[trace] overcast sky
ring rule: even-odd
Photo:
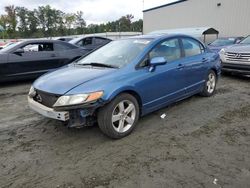
[[[142,10],[143,10],[171,2],[175,1],[177,0],[144,0],[144,5],[142,0],[0,0],[0,14],[4,14],[4,7],[8,5],[23,6],[31,10],[38,7],[38,6],[49,5],[54,8],[59,9],[63,11],[68,13],[72,13],[80,10],[84,12],[84,18],[87,22],[87,24],[94,23],[99,23],[116,20],[122,16],[128,14],[132,14],[135,16],[135,20],[142,18]]]

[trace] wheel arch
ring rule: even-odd
[[[213,66],[210,70],[214,71],[216,75],[217,78],[216,78],[218,81],[219,74],[218,70],[214,67]]]
[[[140,113],[142,112],[142,99],[140,95],[137,91],[132,88],[123,88],[125,89],[121,89],[114,92],[113,93],[109,98],[109,101],[113,100],[115,97],[123,93],[127,93],[131,95],[136,98],[137,101],[139,105]]]

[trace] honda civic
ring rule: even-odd
[[[60,69],[42,76],[35,81],[30,89],[28,96],[28,102],[30,107],[35,111],[47,117],[62,121],[69,127],[79,127],[90,126],[97,123],[103,133],[112,138],[121,138],[130,134],[135,127],[139,118],[149,113],[196,94],[200,94],[207,97],[212,96],[215,92],[217,82],[221,72],[221,67],[219,55],[211,51],[200,41],[192,37],[180,34],[168,35],[144,35],[111,42],[95,51]]]

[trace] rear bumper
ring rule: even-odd
[[[69,112],[67,111],[54,111],[54,109],[50,108],[47,107],[39,103],[32,99],[33,98],[28,97],[28,103],[30,108],[40,114],[46,117],[62,121],[68,121],[69,119]]]
[[[248,65],[242,64],[230,63],[226,63],[222,62],[222,71],[225,72],[231,72],[237,74],[250,75],[250,64]]]

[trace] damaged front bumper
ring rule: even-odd
[[[29,97],[28,96],[28,101],[29,107],[33,110],[46,117],[62,121],[68,121],[69,119],[69,112],[67,111],[56,111],[53,109],[45,106],[35,101],[33,98]]]
[[[66,122],[68,127],[77,127],[92,126],[96,121],[96,110],[100,107],[104,105],[106,103],[103,101],[96,101],[91,103],[80,105],[66,107],[54,108],[50,108],[36,101],[32,98],[28,96],[28,103],[31,109],[46,117]]]

